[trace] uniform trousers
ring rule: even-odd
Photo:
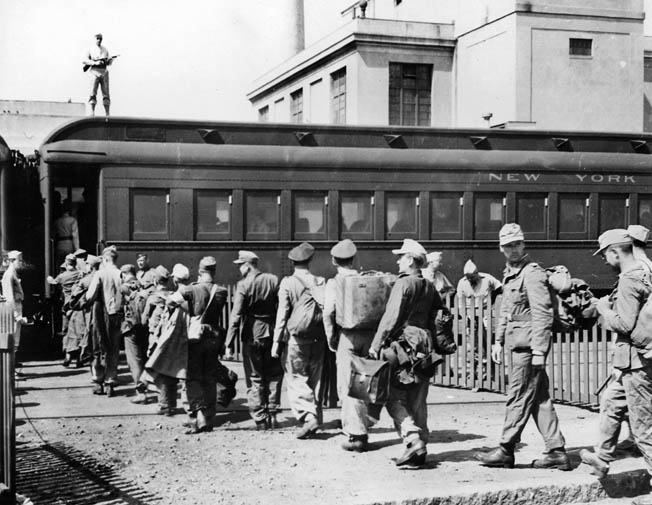
[[[22,328],[22,324],[20,321],[16,321],[15,326],[15,330],[13,335],[14,345],[14,352],[18,352],[19,347],[20,343]],[[22,302],[14,302],[14,318],[22,318],[23,312],[23,306]]]
[[[117,381],[119,356],[122,333],[121,332],[121,314],[107,315],[108,319],[105,326],[105,338],[102,339],[101,348],[94,351],[91,373],[94,381],[98,383],[115,384]]]
[[[188,363],[186,385],[189,412],[192,417],[197,411],[202,410],[207,417],[211,417],[216,413],[217,390],[217,367],[219,359],[220,343],[218,339],[213,336],[204,335],[199,339],[191,339],[188,343]]]
[[[429,381],[425,380],[422,382],[411,386],[407,389],[400,388],[390,385],[389,397],[385,406],[394,423],[395,428],[404,441],[408,442],[418,437],[427,444],[429,437],[429,429],[427,423],[427,396],[429,388]]]
[[[623,371],[622,382],[625,392],[631,428],[633,434],[638,447],[642,454],[646,463],[648,473],[652,474],[652,361],[640,358],[644,365],[641,369]]]
[[[249,411],[253,420],[257,422],[264,421],[269,416],[278,412],[281,399],[281,389],[283,377],[283,370],[280,359],[271,357],[272,337],[258,339],[248,338],[243,339],[243,363],[247,386],[247,398]]]
[[[351,372],[351,356],[358,356],[366,357],[374,335],[373,330],[340,330],[339,341],[337,349],[337,376],[338,392],[342,405],[341,413],[342,429],[345,434],[355,436],[366,436],[371,425],[367,404],[363,401],[348,396],[348,388]]]
[[[325,338],[322,336],[312,341],[304,341],[298,342],[293,338],[288,342],[283,356],[283,365],[286,377],[288,401],[295,417],[302,423],[309,414],[315,416],[320,424],[322,420],[322,407],[317,398],[319,391],[326,345]]]
[[[606,462],[614,461],[615,457],[616,448],[621,429],[621,423],[627,417],[628,409],[625,389],[621,377],[616,380],[611,381],[601,397],[599,419],[599,441],[595,448],[596,455],[602,460]]]
[[[175,409],[177,405],[177,392],[178,380],[177,378],[161,374],[158,374],[154,381],[159,392],[158,399],[158,404],[161,409]]]
[[[103,98],[103,102],[104,106],[110,105],[109,77],[109,73],[107,70],[104,74],[99,76],[93,75],[91,81],[91,91],[90,96],[89,103],[94,106],[98,102],[96,97],[98,88],[99,85]]]
[[[144,392],[146,389],[146,385],[138,382],[144,370],[148,343],[148,331],[143,325],[135,325],[133,328],[124,334],[124,340],[125,352],[128,365],[137,390]]]
[[[534,419],[536,425],[544,440],[546,452],[556,449],[564,448],[565,440],[560,430],[558,419],[549,394],[549,381],[545,368],[532,367],[532,352],[528,349],[514,349],[512,353],[512,368],[511,372],[501,444],[508,448],[513,449],[520,440],[522,432],[531,415]]]

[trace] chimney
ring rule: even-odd
[[[280,3],[284,12],[285,30],[281,30],[281,33],[285,32],[282,36],[284,40],[285,51],[285,59],[292,57],[305,49],[304,20],[304,0],[284,0]]]

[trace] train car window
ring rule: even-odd
[[[589,208],[587,204],[589,198],[589,194],[568,194],[560,193],[558,197],[559,206],[558,213],[558,222],[559,238],[566,239],[579,239],[588,237],[588,224]]]
[[[417,238],[418,215],[417,210],[418,193],[386,193],[386,234],[388,239]]]
[[[276,192],[253,192],[245,194],[245,204],[246,240],[278,240],[280,237],[280,193]]]
[[[627,208],[628,194],[601,194],[599,198],[599,233],[615,228],[627,228]]]
[[[295,194],[294,200],[293,227],[294,238],[297,240],[327,240],[327,192],[312,192],[310,193],[301,193]]]
[[[505,222],[505,202],[506,194],[482,193],[476,193],[474,196],[475,209],[474,214],[474,237],[477,239],[490,239],[495,240],[500,229]]]
[[[169,212],[169,191],[166,189],[134,189],[131,194],[131,218],[132,240],[168,240],[170,219]]]
[[[541,239],[545,238],[548,223],[547,200],[548,194],[537,194],[525,193],[516,195],[516,222],[520,224],[525,234],[531,238],[537,239]]]
[[[340,192],[339,196],[340,202],[340,238],[365,239],[373,239],[373,193],[354,193]]]
[[[648,229],[652,229],[652,195],[639,195],[638,222],[638,224],[642,225],[648,228]]]
[[[200,190],[195,192],[195,240],[229,240],[231,237],[231,192],[221,191]]]
[[[446,239],[462,237],[462,212],[463,208],[462,203],[463,193],[445,192],[447,193],[431,193],[431,218],[430,231],[431,239],[435,239],[442,238]]]

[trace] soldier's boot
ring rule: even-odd
[[[538,469],[558,469],[564,471],[568,471],[572,469],[570,459],[564,448],[557,448],[545,453],[544,458],[533,460],[531,466]]]
[[[349,435],[347,440],[342,443],[342,449],[347,451],[360,452],[364,452],[368,450],[368,435]]]
[[[319,423],[316,416],[312,414],[308,414],[305,419],[304,424],[295,437],[298,439],[307,439],[312,437],[316,432],[319,426]]]
[[[427,451],[425,442],[419,438],[415,438],[406,444],[406,450],[400,458],[396,460],[396,466],[402,466],[406,465],[415,466],[420,466],[424,465],[426,461]]]
[[[489,451],[477,452],[474,454],[474,458],[479,461],[484,466],[493,467],[514,468],[514,450],[504,445],[501,445],[496,448]]]
[[[268,418],[268,428],[272,430],[278,429],[279,428],[279,424],[276,413],[271,413]]]
[[[269,429],[269,420],[270,419],[266,418],[261,420],[255,421],[256,429],[258,431],[264,431]]]
[[[199,432],[210,432],[214,429],[210,418],[203,409],[202,409],[197,412],[196,422],[197,424],[197,428]]]
[[[598,455],[583,448],[579,453],[581,460],[581,462],[592,467],[591,471],[590,473],[596,476],[600,479],[606,476],[609,471],[610,467],[609,463],[601,459],[600,459]]]

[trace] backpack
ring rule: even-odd
[[[597,319],[597,313],[592,306],[590,301],[593,296],[588,286],[583,280],[572,278],[567,268],[561,264],[545,270],[547,275],[547,283],[552,305],[554,318],[553,327],[553,332],[569,332],[593,326]]]
[[[303,286],[304,288],[299,298],[292,308],[292,312],[286,324],[286,329],[290,336],[299,339],[314,338],[325,335],[322,310],[323,302],[323,284],[312,287],[307,286],[298,276],[294,276]],[[321,306],[317,299],[321,300]]]
[[[123,306],[124,318],[122,326],[123,326],[123,332],[129,331],[133,327],[141,325],[142,316],[145,308],[146,302],[151,290],[133,288],[129,286],[130,291],[123,296]]]
[[[642,351],[648,351],[652,350],[652,296],[650,296],[650,291],[652,291],[652,286],[648,278],[643,278],[641,279],[647,290],[647,297],[640,310],[635,326],[630,335],[630,340],[633,346]]]

